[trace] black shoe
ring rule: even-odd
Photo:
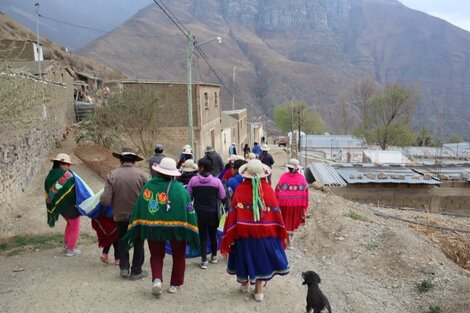
[[[142,273],[136,274],[131,274],[130,276],[130,280],[134,281],[139,280],[148,276],[148,273],[145,271],[140,272]]]
[[[125,269],[121,269],[120,272],[120,276],[123,278],[128,279],[130,276],[129,270]]]

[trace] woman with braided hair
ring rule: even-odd
[[[221,252],[224,256],[228,256],[227,273],[237,276],[237,281],[242,284],[241,292],[250,292],[250,285],[255,285],[254,297],[257,302],[263,301],[264,296],[262,283],[270,280],[276,275],[285,275],[289,273],[289,266],[285,251],[287,235],[278,202],[272,189],[265,178],[271,173],[271,169],[257,160],[252,160],[239,168],[239,174],[245,178],[235,191],[225,223],[221,247]]]

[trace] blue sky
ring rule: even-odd
[[[398,0],[401,2],[407,7],[427,13],[427,14],[441,18],[455,25],[468,31],[470,31],[470,0]]]

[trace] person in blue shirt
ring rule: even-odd
[[[258,155],[260,155],[262,152],[261,148],[256,141],[255,143],[254,141],[254,145],[252,149],[252,153],[254,153]]]
[[[239,159],[241,160],[235,160],[231,168],[233,176],[229,179],[228,179],[226,183],[227,191],[228,195],[227,195],[229,203],[230,203],[232,196],[239,184],[243,182],[243,178],[238,172],[239,168],[243,165],[247,163],[247,161]]]

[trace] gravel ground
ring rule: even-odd
[[[421,313],[432,312],[429,307],[439,307],[441,312],[470,313],[470,274],[446,257],[435,240],[399,221],[375,216],[372,212],[378,208],[351,202],[330,193],[311,189],[310,216],[306,224],[296,234],[295,249],[287,251],[292,272],[284,277],[276,277],[266,285],[265,301],[261,303],[254,302],[253,296],[240,293],[236,279],[225,272],[226,262],[221,257],[218,264],[210,264],[208,270],[198,269],[199,259],[191,259],[187,261],[185,284],[176,294],[165,293],[158,299],[152,296],[150,278],[133,281],[120,279],[118,267],[99,262],[100,251],[96,245],[84,239],[79,244],[83,254],[70,258],[64,257],[60,244],[54,249],[28,251],[12,256],[0,255],[0,312],[140,312],[145,311],[172,312],[271,312],[305,312],[306,287],[301,285],[301,271],[315,270],[322,278],[321,288],[330,301],[333,312],[382,313],[412,312]],[[33,182],[33,186],[9,215],[2,217],[0,228],[2,236],[17,234],[54,232],[62,233],[65,224],[62,219],[54,229],[47,228],[43,200],[42,181],[49,168],[48,162]],[[103,185],[103,180],[72,154],[72,159],[76,162],[75,169],[97,192]],[[274,183],[282,172],[281,165],[287,161],[287,155],[278,147],[271,150],[276,161],[273,178]],[[435,286],[429,291],[421,294],[416,291],[416,284],[426,280]],[[164,287],[168,287],[168,279],[171,266],[171,256],[166,257],[164,271]],[[82,234],[94,235],[87,218],[82,218]],[[150,272],[147,252],[144,269]],[[363,219],[351,219],[350,210]],[[468,220],[459,220],[461,224],[469,225]],[[71,147],[64,146],[65,151]]]

